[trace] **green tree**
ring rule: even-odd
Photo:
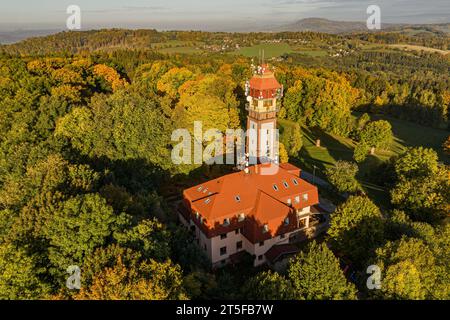
[[[153,219],[147,219],[140,222],[135,227],[130,227],[115,233],[114,237],[120,245],[133,249],[136,251],[141,253],[144,258],[152,258],[156,260],[164,260],[168,258],[170,254],[170,248],[167,240],[170,239],[170,234],[166,229],[164,225],[155,218]]]
[[[395,163],[395,169],[397,176],[397,181],[394,187],[391,191],[391,202],[397,207],[403,210],[414,219],[422,221],[433,222],[439,221],[445,216],[448,211],[450,198],[450,181],[448,178],[449,172],[447,167],[438,165],[436,152],[431,149],[425,149],[420,147],[409,149],[406,153],[399,157]]]
[[[119,222],[119,217],[115,216],[111,207],[107,205],[106,201],[97,194],[77,195],[61,203],[54,208],[49,216],[44,228],[44,234],[49,240],[49,256],[50,260],[60,273],[65,270],[68,266],[81,263],[85,257],[93,252],[95,248],[105,245],[112,235],[112,231],[116,229]]]
[[[388,121],[382,120],[373,121],[366,124],[360,134],[360,140],[366,144],[371,147],[380,148],[385,148],[389,146],[393,139],[392,126]]]
[[[438,273],[433,253],[427,245],[421,240],[413,238],[404,238],[395,242],[389,242],[384,246],[376,251],[377,258],[375,264],[381,268],[383,277],[381,290],[377,294],[387,299],[425,299],[434,297],[433,290],[435,286]]]
[[[37,264],[38,256],[29,256],[23,248],[14,246],[13,244],[7,243],[0,243],[0,299],[43,299],[49,292],[50,287],[42,280],[43,270],[40,270]]]
[[[384,237],[384,225],[381,213],[378,207],[370,201],[367,197],[357,196],[350,196],[345,203],[341,204],[332,215],[330,226],[328,233],[332,246],[345,255],[352,259],[353,263],[360,264],[364,263],[371,255],[376,247],[383,243]]]
[[[269,270],[269,271],[260,272],[255,276],[251,278],[247,281],[245,285],[242,289],[243,296],[247,299],[264,300],[288,300],[294,298],[294,293],[291,286],[290,281],[278,273]]]
[[[327,168],[326,173],[327,178],[336,189],[340,192],[348,192],[352,193],[357,191],[361,189],[360,185],[356,179],[356,175],[358,171],[358,166],[353,163],[345,161],[337,161],[333,167]]]
[[[288,269],[288,276],[292,284],[294,291],[295,299],[318,300],[324,300],[331,299],[335,300],[350,299],[356,299],[356,290],[355,286],[347,281],[339,265],[339,261],[325,243],[317,244],[314,240],[307,248],[307,249],[291,259]]]

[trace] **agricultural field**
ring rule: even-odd
[[[284,54],[288,54],[293,52],[293,50],[289,44],[285,43],[264,43],[256,45],[249,47],[243,47],[233,52],[235,54],[242,55],[248,57],[258,57],[261,51],[264,50],[264,55],[266,59],[274,58],[278,57]]]
[[[407,51],[419,51],[430,52],[439,53],[443,55],[449,54],[450,52],[450,50],[441,50],[439,49],[422,46],[415,45],[401,44],[391,44],[393,45],[389,45],[389,47],[394,48],[401,49]]]

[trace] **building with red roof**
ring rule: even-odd
[[[268,163],[261,163],[248,167],[244,170],[223,176],[184,190],[183,195],[184,200],[179,209],[180,221],[194,232],[199,245],[205,252],[214,266],[219,266],[233,260],[243,252],[247,252],[254,256],[254,265],[258,266],[282,255],[285,247],[292,251],[292,245],[289,245],[298,234],[310,228],[310,218],[313,213],[311,209],[319,203],[317,187],[300,178],[301,170],[292,164],[278,164],[277,143],[276,135],[271,135],[264,131],[276,128],[276,117],[279,100],[282,94],[282,87],[275,78],[274,73],[266,66],[261,66],[246,86],[248,100],[248,129],[253,128],[258,129],[256,135],[247,137],[247,150],[250,157],[270,159]]]

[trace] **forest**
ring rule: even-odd
[[[405,51],[385,46],[401,42],[446,50],[450,48],[448,35],[407,36],[396,33],[333,35],[308,32],[298,33],[257,33],[241,34],[112,29],[82,32],[66,32],[0,47],[0,299],[313,299],[450,299],[450,168],[449,108],[450,104],[450,55],[423,51]],[[234,45],[251,46],[273,40],[325,50],[326,56],[312,56],[295,50],[269,60],[285,90],[279,117],[283,160],[307,166],[309,159],[304,156],[306,137],[311,133],[314,141],[320,135],[351,142],[351,159],[335,154],[333,163],[327,163],[321,174],[333,188],[318,190],[336,203],[337,208],[331,217],[331,225],[324,238],[304,245],[301,252],[291,260],[285,272],[277,272],[264,267],[255,269],[247,261],[214,271],[188,231],[178,225],[173,203],[179,200],[183,189],[233,170],[230,165],[174,165],[169,157],[172,149],[171,132],[177,128],[191,128],[193,121],[202,121],[204,127],[220,129],[246,127],[245,82],[252,76],[252,58],[229,52]],[[433,138],[433,145],[416,145],[414,135],[400,141],[390,118],[415,126],[418,137],[435,131],[440,139]],[[374,263],[382,268],[383,284],[381,290],[368,290],[366,268]],[[66,288],[67,267],[80,265],[82,284],[80,291]],[[200,54],[160,51],[163,45],[202,47]],[[350,261],[353,272],[351,276],[340,268],[344,261]],[[366,188],[366,181],[382,189],[381,196]],[[391,147],[395,141],[403,146],[397,150]],[[346,53],[331,57],[339,49]]]

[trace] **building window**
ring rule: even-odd
[[[235,233],[236,235],[240,233],[240,229],[239,228],[235,230]]]
[[[195,225],[192,225],[190,228],[191,232],[195,232],[196,228]]]
[[[263,260],[263,255],[259,255],[258,258],[259,261]]]
[[[267,224],[266,223],[263,227],[263,233],[267,233],[269,230],[269,228]]]
[[[227,238],[227,234],[221,234],[220,237],[221,241],[222,240]]]
[[[290,205],[292,204],[292,201],[290,197],[288,200],[287,198],[287,204]]]
[[[284,221],[285,226],[286,225],[289,225],[290,222],[289,217],[286,217]]]
[[[260,241],[262,242],[259,242],[259,246],[264,246],[264,241]]]
[[[226,255],[227,251],[226,245],[225,247],[220,248],[220,254],[221,256]]]
[[[308,201],[308,194],[306,193],[304,194],[303,195],[303,199],[304,201]]]
[[[284,239],[285,238],[285,234],[280,234],[280,239]]]
[[[238,217],[238,222],[241,222],[245,220],[245,214],[244,213],[240,213]]]
[[[224,265],[226,264],[226,259],[225,259],[221,261],[221,264]]]
[[[300,202],[300,198],[301,197],[297,196],[295,198],[295,203],[299,203]]]
[[[238,241],[236,244],[236,250],[238,250],[242,249],[242,241]]]
[[[231,219],[228,218],[224,219],[223,224],[224,228],[225,227],[230,225],[230,220]]]
[[[204,246],[204,250],[207,251],[207,247],[205,243]]]

